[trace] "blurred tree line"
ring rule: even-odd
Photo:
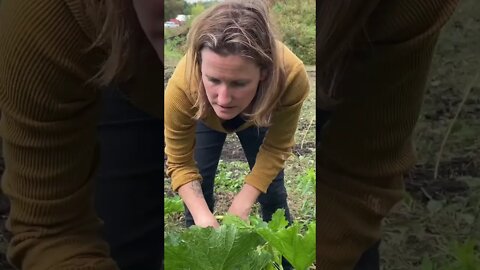
[[[273,17],[278,27],[280,38],[306,65],[315,65],[315,46],[316,42],[315,38],[315,9],[316,5],[315,0],[262,0],[267,2],[271,9]],[[190,19],[185,26],[178,29],[165,29],[165,36],[166,40],[165,49],[165,54],[166,58],[178,59],[185,53],[185,41],[189,26],[195,17],[209,7],[218,2],[214,1],[189,4],[183,0],[165,0],[165,21],[174,18],[179,14],[192,15]]]
[[[167,21],[174,18],[179,14],[191,15],[195,16],[202,12],[206,8],[207,8],[217,2],[216,1],[193,3],[189,3],[183,0],[164,0],[164,12],[165,16],[164,20]]]

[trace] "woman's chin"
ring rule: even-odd
[[[225,121],[233,119],[233,118],[238,115],[232,112],[233,113],[231,113],[219,110],[215,110],[215,112],[218,118],[222,119],[220,120],[225,120]]]
[[[220,114],[217,113],[218,118],[222,120],[226,120],[225,121],[233,119],[235,117],[234,115],[230,115]]]

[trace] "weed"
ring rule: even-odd
[[[298,176],[297,179],[297,185],[298,183],[297,191],[299,191],[302,195],[314,193],[316,189],[316,172],[314,167],[310,167],[312,168],[307,169],[305,173]]]
[[[215,179],[215,192],[231,192],[236,193],[240,191],[244,183],[244,179],[249,170],[248,163],[239,161],[226,162],[221,159],[218,165],[217,172]]]
[[[178,196],[173,196],[175,197],[165,197],[164,200],[164,215],[166,216],[177,213],[181,213],[185,211],[184,206],[182,199]]]
[[[449,263],[443,264],[435,263],[428,257],[423,258],[421,266],[421,270],[480,270],[480,255],[476,248],[477,244],[472,240],[468,240],[462,244],[455,242],[452,243],[450,249],[450,255],[451,259]]]

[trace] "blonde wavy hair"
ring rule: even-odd
[[[266,78],[259,83],[256,95],[252,101],[252,111],[241,113],[245,119],[257,126],[269,126],[271,117],[285,89],[285,72],[277,51],[277,40],[278,36],[269,12],[268,4],[260,0],[228,0],[210,7],[196,18],[187,36],[187,61],[190,61],[192,69],[190,74],[199,85],[190,86],[198,89],[197,99],[194,105],[197,109],[194,119],[203,119],[214,110],[209,103],[201,77],[201,51],[207,48],[218,54],[225,55],[238,55],[251,60],[260,67]]]

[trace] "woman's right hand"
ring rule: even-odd
[[[196,225],[200,227],[208,227],[210,226],[215,228],[219,227],[219,223],[217,221],[215,217],[210,210],[204,198],[201,186],[200,181],[193,181],[179,187],[178,192],[183,201],[186,205],[190,212]]]
[[[210,214],[206,214],[199,216],[196,218],[194,218],[195,225],[206,228],[206,227],[210,227],[217,228],[220,226],[214,215],[211,212]]]

